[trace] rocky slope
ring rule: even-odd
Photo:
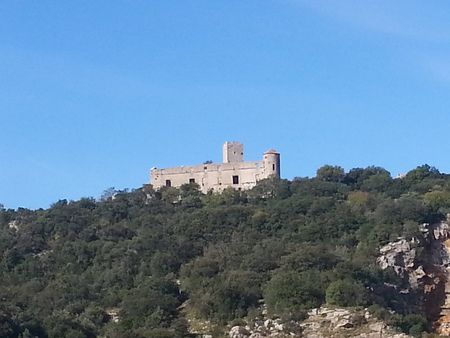
[[[450,336],[450,237],[450,227],[447,221],[434,224],[424,224],[421,228],[422,235],[409,241],[402,239],[392,242],[381,248],[378,262],[383,269],[392,268],[402,282],[395,285],[387,285],[403,298],[404,302],[417,308],[415,310],[434,322],[436,331],[442,335]]]
[[[392,269],[398,278],[396,283],[388,284],[377,290],[372,290],[376,293],[390,293],[395,297],[398,308],[393,309],[397,312],[405,314],[410,311],[420,313],[433,322],[435,331],[443,336],[450,336],[450,226],[448,221],[435,224],[423,224],[420,229],[421,235],[409,240],[402,238],[388,244],[380,249],[380,256],[377,261],[382,269]],[[308,311],[309,318],[302,322],[295,322],[283,323],[278,319],[268,319],[256,321],[242,325],[237,325],[230,328],[229,336],[235,338],[245,338],[296,336],[315,338],[328,337],[407,337],[407,335],[397,333],[382,322],[370,316],[368,312],[345,309],[337,309],[321,308]]]
[[[393,338],[405,338],[410,336],[397,332],[380,321],[371,316],[367,310],[331,308],[323,308],[313,309],[308,312],[308,318],[302,322],[282,322],[281,319],[269,319],[252,321],[244,324],[231,327],[228,333],[229,337],[234,338],[251,338],[274,337],[294,337],[317,338],[336,338],[347,337],[370,338],[388,337]],[[209,338],[205,334],[203,338]]]
[[[419,313],[434,322],[434,329],[442,336],[450,336],[450,222],[441,222],[436,224],[423,224],[420,228],[420,235],[410,240],[402,238],[388,244],[381,248],[378,263],[383,270],[391,269],[397,277],[394,283],[383,285],[372,291],[376,294],[384,294],[389,293],[395,300],[397,307],[392,310],[405,315],[409,313]],[[258,318],[245,320],[238,324],[230,326],[226,334],[232,338],[289,337],[323,338],[328,337],[352,337],[367,338],[390,337],[394,338],[409,337],[405,334],[399,333],[381,321],[370,315],[367,309],[346,309],[322,307],[308,311],[308,318],[302,321],[284,321],[279,318],[270,318],[264,313]],[[205,338],[212,338],[207,334],[200,334],[209,330],[194,332]]]

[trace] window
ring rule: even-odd
[[[259,166],[259,163],[256,163],[255,165],[255,169],[256,167],[258,170]]]
[[[170,180],[166,180],[166,185],[167,187],[171,187],[171,181]]]
[[[239,184],[239,176],[235,175],[233,176],[232,177],[233,184]]]
[[[189,181],[189,183],[195,183],[195,178],[190,178]]]
[[[275,172],[275,164],[273,164],[273,169]]]

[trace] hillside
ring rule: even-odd
[[[249,191],[226,190],[221,194],[202,194],[194,183],[177,188],[169,187],[156,191],[149,185],[130,192],[114,192],[99,201],[89,198],[72,201],[60,200],[47,209],[0,210],[1,281],[0,286],[0,337],[186,337],[191,335],[193,321],[209,323],[213,336],[220,336],[227,326],[246,318],[260,316],[263,310],[285,322],[299,321],[307,317],[308,310],[322,305],[344,307],[368,307],[371,313],[401,331],[415,335],[431,329],[437,315],[428,311],[418,290],[414,297],[386,290],[405,281],[392,268],[381,269],[377,259],[381,247],[401,237],[421,243],[423,235],[418,225],[445,220],[450,208],[450,176],[426,164],[407,173],[405,177],[393,179],[385,169],[377,167],[355,168],[346,173],[340,167],[326,166],[319,168],[315,178],[296,178],[292,180],[266,179]],[[426,250],[418,246],[414,261],[426,261]]]

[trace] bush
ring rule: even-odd
[[[383,307],[377,304],[374,304],[368,307],[368,312],[373,316],[378,319],[383,320],[388,320],[390,317],[391,316],[390,312]]]
[[[414,314],[410,314],[402,317],[394,323],[402,332],[415,336],[420,336],[421,333],[430,331],[431,327],[429,322],[422,316]]]
[[[295,312],[320,306],[324,300],[324,293],[321,289],[319,280],[320,274],[308,273],[297,273],[289,271],[290,272],[281,272],[273,277],[266,285],[264,298],[270,311],[275,312]]]
[[[331,283],[326,290],[326,301],[328,304],[347,307],[350,306],[363,306],[367,304],[368,299],[368,295],[366,290],[363,285],[355,281],[351,280],[340,280]]]

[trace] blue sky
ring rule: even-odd
[[[326,164],[339,165],[347,169],[376,165],[386,168],[394,176],[426,163],[449,174],[450,62],[450,2],[407,0],[390,1],[260,0],[204,0],[162,1],[158,0],[36,1],[17,0],[0,2],[0,202],[9,208],[45,208],[60,199],[76,200],[82,197],[99,197],[106,188],[138,188],[149,181],[149,169],[202,163],[207,160],[221,163],[221,145],[226,141],[239,141],[245,143],[245,160],[259,160],[264,152],[272,147],[281,153],[283,178],[314,176],[317,169]]]

